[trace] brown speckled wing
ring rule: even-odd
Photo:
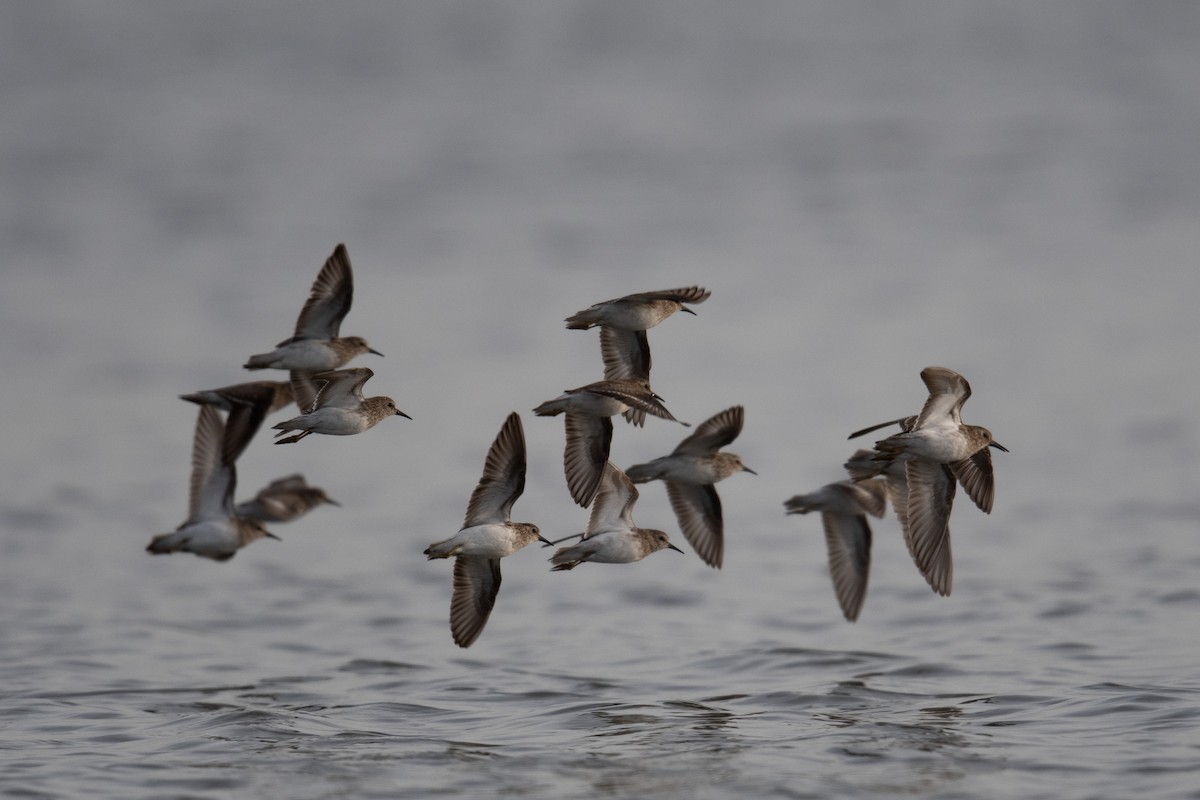
[[[711,296],[711,292],[703,287],[697,286],[679,288],[632,294],[620,299],[628,301],[641,301],[670,300],[682,303],[700,304]]]
[[[627,331],[602,326],[600,330],[601,349],[604,366],[604,380],[640,379],[648,381],[651,365],[651,357],[646,331]],[[646,412],[643,408],[631,406],[623,412],[624,418],[630,423],[639,427],[644,425]]]
[[[942,367],[928,367],[921,371],[921,377],[929,392],[929,396],[920,413],[914,427],[923,428],[931,421],[947,415],[956,424],[961,424],[961,408],[971,394],[969,383],[958,373]]]
[[[864,515],[850,515],[824,512],[822,518],[826,539],[831,577],[836,597],[846,619],[854,622],[859,615],[864,602],[868,584],[872,538],[870,528]]]
[[[610,451],[613,427],[610,418],[568,413],[565,417],[566,443],[564,453],[564,470],[569,490],[574,501],[582,507],[590,505],[600,484]]]
[[[907,525],[904,529],[906,543],[916,565],[934,591],[944,596],[950,595],[952,583],[952,562],[949,526],[948,522],[955,492],[954,476],[945,465],[921,460],[908,461],[906,468],[908,490]]]
[[[328,406],[347,408],[356,408],[364,400],[363,387],[366,381],[373,377],[373,370],[365,367],[350,368],[320,372],[313,375],[312,379],[318,383],[323,382],[316,395],[315,404],[318,408]]]
[[[672,454],[683,454],[708,455],[733,442],[741,432],[744,422],[744,409],[740,404],[719,412],[699,425],[696,430],[681,442],[674,450]]]
[[[298,318],[294,334],[296,339],[330,339],[338,336],[341,322],[350,309],[353,296],[353,278],[349,257],[344,245],[339,243],[320,271],[311,288],[309,296]]]
[[[453,639],[458,646],[465,648],[470,646],[480,635],[494,606],[501,582],[500,565],[499,559],[490,559],[459,556],[455,561],[453,576],[453,590],[450,615],[450,625]]]
[[[665,481],[668,497],[682,533],[702,560],[711,567],[721,568],[723,560],[723,523],[721,503],[714,486]]]
[[[991,514],[994,497],[994,475],[990,448],[984,447],[966,459],[952,463],[948,465],[972,501],[985,513]]]
[[[658,397],[654,394],[645,380],[637,379],[623,379],[619,380],[608,380],[594,383],[582,388],[597,394],[617,399],[631,408],[672,421],[678,421],[666,408]]]
[[[481,478],[471,496],[463,528],[481,524],[506,522],[510,520],[512,506],[524,491],[526,472],[526,444],[520,416],[513,411],[507,418],[489,449]]]
[[[199,412],[194,433],[192,456],[192,468],[189,487],[189,511],[188,522],[232,516],[236,474],[233,462],[226,462],[221,457],[225,432],[225,427],[217,410],[212,405],[202,405]]]

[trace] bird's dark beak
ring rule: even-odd
[[[688,307],[682,305],[679,310],[696,316],[696,312]]]
[[[325,501],[329,504],[339,507],[343,506],[341,503],[333,499],[329,498],[325,498]]]
[[[372,348],[368,347],[366,352],[379,356],[383,357],[384,354]]]
[[[539,542],[542,542],[544,546],[552,546],[553,542],[549,541],[544,537],[539,534],[537,538]]]
[[[746,466],[743,466],[742,470],[751,474],[758,475],[758,473],[754,470]]]
[[[398,409],[396,411],[396,415],[398,415],[407,418],[411,420],[412,419],[409,415]]]
[[[989,445],[990,446],[1005,452],[1010,452],[1008,449],[999,443],[993,440]]]
[[[265,532],[264,536],[278,541],[282,541],[279,537],[274,534],[270,532]]]
[[[669,543],[667,546],[668,549],[671,549],[681,553],[685,552],[678,547],[673,544]]]

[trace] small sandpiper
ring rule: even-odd
[[[720,448],[729,444],[740,434],[744,421],[744,408],[739,405],[720,412],[701,424],[668,455],[629,468],[627,473],[633,484],[663,479],[672,508],[683,534],[705,563],[719,569],[723,561],[723,522],[721,502],[713,484],[739,472],[757,473],[743,463],[741,457],[732,453],[718,452]]]
[[[567,328],[585,330],[599,325],[605,380],[642,379],[649,381],[652,361],[646,331],[678,311],[696,314],[683,303],[701,303],[712,294],[701,286],[634,294],[596,304],[567,318]],[[644,421],[644,411],[632,407],[623,412],[627,420],[640,426]]]
[[[463,648],[470,646],[481,633],[494,606],[501,582],[500,560],[536,540],[549,544],[540,534],[539,527],[532,523],[511,521],[511,508],[524,491],[526,471],[526,445],[520,416],[514,412],[509,415],[489,449],[481,478],[471,496],[463,526],[455,536],[430,545],[424,552],[428,559],[455,557],[450,618],[450,626],[454,643]]]
[[[911,428],[877,442],[875,448],[879,452],[878,461],[891,460],[901,453],[944,464],[965,459],[989,445],[1008,452],[1006,448],[993,440],[991,432],[984,427],[964,424],[961,419],[962,406],[972,393],[969,384],[959,373],[940,367],[926,367],[920,374],[929,392],[929,397]],[[895,422],[907,422],[907,418]]]
[[[636,527],[632,517],[632,509],[639,495],[636,488],[624,472],[609,461],[603,473],[604,479],[597,493],[586,530],[579,544],[558,549],[551,559],[552,571],[570,570],[584,562],[613,563],[628,563],[641,560],[650,554],[663,549],[681,550],[670,542],[666,533],[660,530]]]
[[[390,397],[382,396],[364,398],[362,388],[365,382],[374,375],[370,368],[359,367],[315,374],[310,377],[302,372],[292,371],[293,384],[298,404],[307,412],[273,426],[279,432],[278,437],[291,430],[300,430],[299,434],[276,440],[275,444],[293,443],[312,433],[331,435],[351,435],[363,432],[388,417],[397,415],[412,419],[398,408]],[[323,384],[314,392],[313,383]]]
[[[952,588],[952,559],[949,521],[958,479],[976,506],[990,514],[994,498],[994,472],[989,447],[1008,452],[986,428],[961,423],[961,409],[971,394],[970,385],[962,375],[943,367],[926,367],[920,374],[930,394],[919,414],[874,425],[851,434],[850,439],[893,424],[901,426],[901,432],[876,443],[877,454],[872,458],[893,486],[901,479],[895,464],[903,464],[903,482],[907,499],[902,506],[895,502],[900,490],[892,488],[894,504],[901,522],[906,544],[919,570],[934,591],[943,596],[949,595]],[[860,467],[853,474],[863,476],[872,474],[867,468]]]
[[[236,485],[236,470],[233,461],[222,457],[225,451],[245,449],[243,443],[227,442],[226,429],[217,410],[212,405],[202,405],[196,423],[193,445],[188,518],[173,532],[155,536],[146,548],[152,555],[185,552],[219,561],[228,561],[242,547],[262,537],[278,538],[265,529],[260,520],[237,515],[233,502]]]
[[[967,458],[952,462],[947,465],[977,507],[985,513],[991,514],[994,500],[994,472],[990,448],[1008,450],[993,440],[988,446],[977,451]],[[907,459],[903,457],[889,461],[880,459],[877,450],[859,450],[845,466],[856,480],[882,474],[889,477],[889,487],[897,480],[905,481],[903,465]],[[898,424],[904,432],[912,432],[919,418],[915,415],[871,426],[851,434],[848,438],[852,439],[887,426]],[[874,465],[858,458],[860,454],[870,454],[864,458],[872,460]],[[892,503],[896,506],[896,498],[892,497]],[[850,462],[855,462],[852,470]]]
[[[363,337],[339,337],[340,324],[350,309],[353,297],[353,277],[350,261],[344,244],[338,244],[313,283],[309,296],[298,317],[293,336],[279,343],[272,352],[250,356],[244,367],[251,370],[268,368],[319,372],[337,369],[362,353],[382,354],[371,348]]]
[[[567,390],[557,398],[544,402],[533,410],[537,416],[554,416],[565,413],[566,443],[564,453],[564,468],[569,490],[575,502],[584,508],[590,505],[600,485],[610,451],[613,428],[610,417],[632,407],[670,421],[678,421],[666,408],[659,397],[651,390],[648,381],[639,379],[599,381],[582,387]]]
[[[322,504],[341,506],[338,502],[329,497],[323,488],[308,485],[302,474],[293,474],[273,481],[267,486],[260,490],[253,499],[239,503],[235,508],[235,513],[239,516],[252,518],[267,522],[288,522],[297,519]]]
[[[679,310],[695,314],[685,303],[699,304],[711,296],[711,292],[700,286],[639,293],[597,303],[565,319],[567,329],[585,330],[598,325],[628,331],[644,331],[655,326]]]
[[[866,518],[867,513],[881,518],[886,510],[887,489],[884,480],[842,481],[829,484],[812,493],[793,496],[784,503],[787,514],[805,514],[815,510],[821,512],[827,547],[830,572],[836,597],[846,619],[852,622],[857,619],[862,607],[867,589],[871,557],[872,532]]]

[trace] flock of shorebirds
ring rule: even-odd
[[[453,537],[428,545],[428,559],[455,558],[449,626],[455,643],[466,648],[481,634],[495,603],[501,581],[500,560],[537,540],[549,547],[577,537],[580,542],[558,548],[550,559],[553,571],[570,570],[584,562],[630,563],[666,548],[682,552],[662,530],[637,527],[632,518],[638,484],[661,479],[683,536],[707,565],[722,567],[724,534],[721,501],[713,485],[738,472],[752,472],[737,455],[720,450],[738,438],[744,423],[743,406],[732,406],[704,421],[668,455],[623,470],[609,460],[615,414],[640,427],[648,415],[678,422],[651,388],[648,329],[710,296],[706,288],[695,287],[634,294],[593,305],[565,319],[567,329],[599,328],[605,379],[565,392],[533,409],[537,416],[564,415],[566,439],[563,460],[567,486],[576,504],[591,509],[586,531],[551,543],[533,523],[511,521],[512,506],[524,491],[527,457],[523,425],[518,413],[509,414],[488,451],[481,477],[470,498],[463,526]],[[276,444],[295,443],[311,434],[346,435],[361,433],[390,416],[408,417],[389,396],[363,397],[363,385],[374,375],[369,368],[342,368],[364,352],[379,355],[361,336],[339,337],[340,326],[353,301],[353,277],[347,250],[339,244],[318,274],[291,336],[269,353],[250,356],[244,368],[288,370],[288,381],[254,381],[180,396],[200,406],[193,441],[188,518],[174,531],[153,537],[146,550],[153,554],[188,552],[222,562],[259,537],[276,538],[264,524],[291,521],[322,504],[338,504],[298,474],[275,480],[250,500],[235,504],[236,462],[269,414],[295,402],[301,414],[275,425]],[[951,592],[950,511],[958,482],[981,511],[991,513],[995,485],[989,447],[1005,450],[985,428],[961,423],[961,408],[972,392],[965,378],[949,369],[929,366],[920,373],[930,395],[920,413],[856,431],[850,439],[895,424],[901,431],[853,454],[845,466],[851,478],[785,501],[787,514],[821,511],[835,595],[847,620],[856,620],[867,589],[871,542],[867,514],[882,518],[889,499],[901,524],[907,548],[923,577],[942,596]]]

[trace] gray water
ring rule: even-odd
[[[0,507],[0,794],[11,797],[830,797],[1200,798],[1200,499],[1196,298],[1200,297],[1200,7],[1193,3],[656,3],[573,0],[562,2],[347,4],[7,3],[0,32],[0,351],[6,369]],[[450,564],[424,560],[423,547],[457,531],[489,443],[510,410],[523,412],[530,453],[528,488],[514,511],[555,539],[585,526],[561,475],[562,421],[532,416],[535,404],[601,376],[596,333],[563,330],[562,317],[606,297],[697,283],[713,298],[651,331],[655,387],[678,417],[695,423],[740,402],[748,421],[733,449],[758,471],[720,484],[728,537],[725,569],[712,571],[690,552],[549,574],[546,551],[531,547],[505,560],[503,588],[486,631],[466,652],[449,639]],[[190,556],[149,557],[144,544],[184,519],[194,410],[175,395],[251,378],[239,365],[287,335],[322,260],[343,240],[354,262],[358,293],[342,332],[364,336],[387,357],[358,360],[413,419],[390,419],[364,435],[272,447],[264,431],[239,461],[240,498],[295,470],[344,504],[319,509],[222,565]],[[964,373],[975,389],[964,414],[1012,449],[996,455],[997,502],[987,517],[960,497],[953,517],[954,595],[935,597],[910,563],[894,517],[876,522],[871,587],[859,622],[844,622],[831,592],[819,519],[783,516],[782,500],[839,478],[853,429],[916,411],[925,398],[918,371],[935,363]],[[612,458],[623,466],[669,452],[685,429],[654,418],[642,430],[617,422]],[[646,485],[634,518],[679,536],[664,491]]]

